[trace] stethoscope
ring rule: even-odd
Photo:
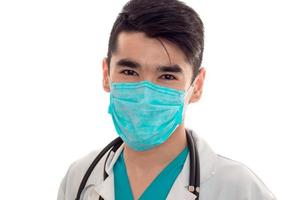
[[[190,162],[190,166],[189,183],[188,190],[191,192],[196,195],[196,200],[200,199],[199,198],[200,184],[200,164],[199,157],[196,144],[190,132],[186,131],[185,130],[187,137],[187,142],[189,150]],[[105,160],[104,166],[106,166],[106,163],[111,153],[112,152],[116,152],[118,148],[122,145],[123,141],[120,137],[118,137],[108,144],[97,156],[91,164],[85,174],[81,182],[78,190],[77,195],[75,200],[80,200],[80,197],[83,190],[84,189],[89,177],[91,174],[93,170],[102,157],[109,151],[109,152]],[[105,179],[109,176],[106,172],[104,167],[103,176],[105,181]],[[100,195],[99,200],[103,200],[103,199]]]

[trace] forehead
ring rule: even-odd
[[[131,59],[146,67],[153,67],[161,65],[165,65],[176,64],[182,67],[183,71],[187,71],[191,70],[191,66],[189,64],[186,60],[186,57],[182,50],[178,48],[175,44],[161,38],[151,38],[147,37],[144,33],[140,32],[122,32],[118,35],[117,44],[117,48],[112,57],[112,63],[117,61],[118,59],[127,58]]]

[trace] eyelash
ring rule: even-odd
[[[127,73],[134,73],[137,75],[138,75],[135,71],[131,70],[124,70],[119,73],[127,75],[129,76],[133,76],[132,75]]]
[[[170,74],[165,74],[160,77],[166,76],[164,77],[169,76],[173,77],[171,79],[167,78],[164,80],[177,80],[176,77]]]
[[[129,76],[134,76],[138,75],[135,71],[131,70],[124,70],[119,73]],[[178,79],[174,76],[170,74],[164,74],[161,76],[159,77],[166,77],[166,76],[170,78],[165,78],[165,80],[176,80]],[[136,75],[133,75],[134,74]]]

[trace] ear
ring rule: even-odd
[[[194,87],[193,92],[191,95],[191,97],[189,103],[194,103],[200,100],[200,99],[202,95],[203,87],[206,74],[206,71],[204,67],[200,67],[202,68],[199,70],[198,74],[195,79]]]
[[[102,83],[103,81],[103,87],[104,91],[109,92],[110,92],[109,79],[108,80],[109,76],[109,71],[108,67],[107,58],[105,58],[107,57],[103,58],[102,64],[103,74],[103,78]]]

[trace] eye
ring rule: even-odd
[[[166,80],[177,80],[176,77],[170,74],[165,74],[159,77]]]
[[[135,71],[131,70],[124,70],[120,72],[120,73],[130,76],[138,76],[138,75]]]

